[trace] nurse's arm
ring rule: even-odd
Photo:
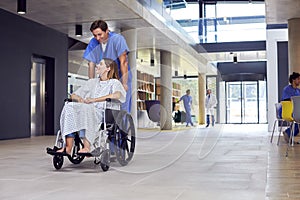
[[[126,51],[124,52],[119,56],[120,63],[120,67],[122,78],[121,76],[122,84],[123,86],[126,91],[128,90],[128,84],[127,86],[128,76],[128,64],[127,57],[127,53]]]
[[[91,79],[95,77],[95,63],[91,62],[89,62],[88,65],[89,66],[88,69],[88,75],[89,79]]]

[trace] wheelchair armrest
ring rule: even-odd
[[[75,99],[67,98],[63,101],[66,102],[79,102]]]
[[[108,98],[105,100],[108,102],[119,104],[121,104],[121,103],[118,99],[114,99]]]
[[[118,99],[114,99],[108,98],[105,100],[108,102],[119,104],[121,104],[121,103]],[[67,98],[63,101],[66,102],[79,102],[75,99]]]

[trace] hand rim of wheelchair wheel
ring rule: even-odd
[[[128,113],[125,111],[121,111],[118,116],[116,121],[117,125],[115,131],[115,141],[116,153],[116,157],[119,163],[123,166],[127,165],[132,158],[134,153],[135,145],[135,129],[132,116]],[[128,134],[130,131],[130,138],[128,138]]]

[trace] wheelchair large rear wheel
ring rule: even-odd
[[[132,158],[134,153],[136,137],[135,136],[135,129],[133,119],[131,115],[125,111],[121,111],[118,116],[117,121],[116,119],[115,139],[116,153],[116,157],[119,163],[123,166],[127,165],[128,163]]]
[[[78,151],[82,148],[84,147],[83,143],[79,137],[78,134],[75,134],[74,142],[71,156],[68,156],[68,159],[74,164],[78,164],[82,162],[82,161],[85,157],[86,156],[78,155]]]

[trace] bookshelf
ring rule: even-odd
[[[176,102],[180,99],[181,95],[181,85],[177,83],[173,82],[172,85],[173,85],[172,90],[172,102]]]
[[[175,82],[173,82],[172,85],[172,101],[173,103],[178,101],[180,99],[181,95],[181,85]],[[160,84],[160,78],[156,78],[155,81],[155,99],[160,100],[161,93]]]
[[[153,100],[154,98],[154,76],[150,74],[144,73],[140,71],[137,71],[137,106],[138,110],[146,110],[145,101],[146,100]]]

